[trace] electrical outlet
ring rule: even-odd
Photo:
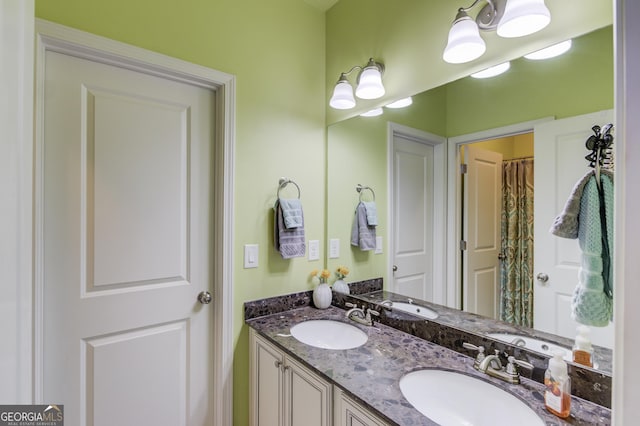
[[[319,260],[319,240],[309,240],[308,245],[308,260]]]
[[[329,258],[333,259],[341,257],[340,256],[340,240],[336,238],[334,239],[330,239],[329,250]]]

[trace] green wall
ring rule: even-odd
[[[248,385],[248,332],[243,320],[243,301],[310,289],[307,277],[311,269],[322,265],[302,258],[285,261],[272,248],[272,206],[275,200],[279,177],[286,176],[295,180],[301,187],[305,213],[306,238],[324,241],[325,229],[325,59],[325,14],[301,1],[282,0],[36,0],[36,13],[38,17],[236,75],[237,79],[236,115],[234,265],[234,325],[235,347],[234,370],[234,425],[248,425],[249,398]],[[248,243],[259,243],[259,268],[243,270],[243,246]]]
[[[504,74],[494,78],[486,79],[464,78],[447,85],[447,126],[446,136],[450,137],[502,126],[548,116],[563,118],[606,109],[613,108],[614,83],[613,74],[613,28],[609,26],[574,39],[571,50],[562,56],[542,61],[534,61],[523,58],[511,61],[511,68]]]
[[[388,255],[387,250],[387,208],[388,204],[387,189],[387,122],[390,121],[438,134],[444,134],[446,129],[446,92],[445,87],[414,97],[412,107],[397,110],[385,109],[382,117],[355,117],[328,127],[327,220],[327,239],[340,238],[340,259],[327,259],[327,265],[332,272],[343,264],[352,270],[346,281],[356,281],[377,277],[386,277]],[[377,229],[377,236],[383,236],[383,254],[376,254],[372,251],[364,252],[350,245],[350,237],[354,210],[359,201],[359,193],[355,190],[358,184],[371,187],[375,191],[379,222]],[[371,195],[368,191],[363,194],[363,200],[367,201],[371,200]]]

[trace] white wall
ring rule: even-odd
[[[32,162],[33,126],[33,78],[34,0],[0,0],[0,128],[1,134],[0,145],[0,353],[0,404],[31,402],[31,220]]]

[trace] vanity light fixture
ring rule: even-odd
[[[571,39],[564,41],[540,50],[531,53],[524,56],[526,59],[535,60],[540,60],[552,58],[561,55],[565,53],[571,48],[572,44],[572,40]]]
[[[381,108],[376,108],[374,109],[373,109],[364,113],[360,114],[360,116],[365,117],[373,117],[378,116],[383,114],[383,109]]]
[[[406,98],[400,99],[384,106],[387,108],[395,109],[402,108],[412,105],[412,97],[408,97]]]
[[[507,71],[510,67],[510,62],[504,62],[504,63],[493,66],[485,69],[476,73],[471,74],[470,76],[477,79],[481,79],[493,77],[501,74]]]
[[[486,51],[486,44],[480,36],[479,30],[487,31],[495,29],[499,36],[508,38],[525,36],[536,32],[547,26],[550,21],[550,13],[543,0],[482,0],[486,3],[474,20],[466,13],[476,6],[481,0],[475,0],[469,7],[459,8],[448,35],[448,42],[443,54],[443,59],[449,63],[456,64],[469,62],[481,56]]]
[[[332,108],[337,109],[349,109],[355,107],[356,103],[353,93],[353,87],[349,82],[347,76],[356,70],[360,70],[357,79],[357,86],[354,94],[361,99],[376,99],[381,97],[386,93],[382,81],[382,74],[384,71],[384,65],[375,61],[371,57],[365,67],[355,66],[347,72],[341,74],[339,79],[335,87],[329,103]]]

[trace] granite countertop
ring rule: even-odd
[[[439,316],[434,322],[482,335],[493,333],[505,333],[533,337],[553,343],[570,350],[574,343],[572,339],[567,338],[526,327],[518,326],[471,313],[421,300],[414,298],[414,303],[431,308],[437,312]],[[598,366],[597,371],[605,375],[612,375],[612,351],[608,349],[593,344],[594,353]],[[386,300],[406,302],[409,297],[387,291],[380,290],[355,296],[374,303],[379,303]]]
[[[571,416],[566,421],[548,413],[544,407],[543,398],[544,385],[523,377],[521,385],[512,385],[478,372],[473,367],[473,359],[467,356],[379,323],[369,327],[345,319],[345,310],[332,306],[324,311],[307,306],[246,320],[248,325],[296,359],[309,367],[383,418],[393,424],[404,426],[421,425],[437,425],[411,406],[400,391],[399,380],[403,375],[416,370],[434,368],[450,370],[480,378],[510,392],[525,402],[549,425],[611,425],[611,413],[608,409],[576,397],[572,398]],[[330,319],[349,323],[363,330],[370,337],[363,346],[348,350],[327,350],[306,345],[289,336],[289,329],[297,323],[313,319]]]

